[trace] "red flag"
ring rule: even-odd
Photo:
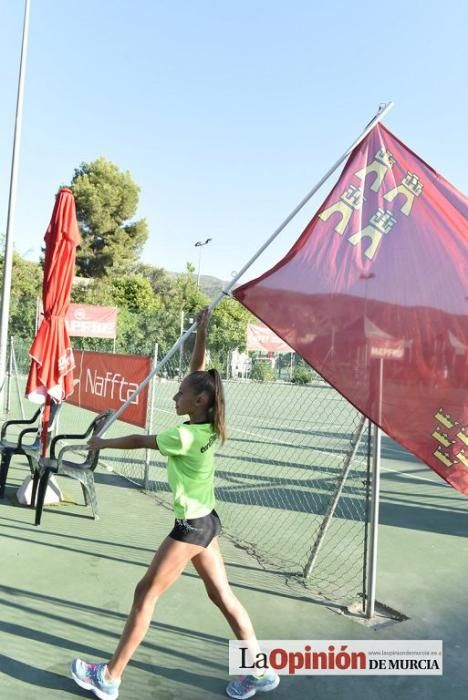
[[[453,486],[468,495],[468,286],[467,282],[468,200],[385,128],[380,123],[352,153],[336,186],[288,254],[272,270],[235,290],[234,296],[307,360],[333,386],[394,439],[411,451]]]

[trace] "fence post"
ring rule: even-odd
[[[378,546],[378,536],[379,514],[381,457],[381,442],[382,432],[379,426],[382,424],[383,378],[384,364],[384,359],[379,357],[377,391],[377,403],[378,410],[377,421],[374,425],[374,435],[372,461],[372,482],[371,505],[370,537],[369,550],[369,563],[367,585],[367,593],[365,614],[368,619],[372,619],[375,611]]]
[[[13,348],[14,338],[10,335],[9,352],[8,363],[7,386],[6,396],[5,411],[6,415],[10,412],[11,402],[11,383],[13,363]]]
[[[17,361],[16,356],[16,352],[14,344],[12,344],[11,349],[13,373],[15,377],[16,386],[18,398],[20,406],[21,414],[23,420],[25,416],[23,401],[23,395],[19,383],[19,373]]]
[[[328,529],[331,522],[343,490],[346,480],[354,459],[357,453],[366,424],[366,415],[361,415],[360,422],[353,437],[351,445],[351,450],[348,454],[345,460],[342,471],[337,480],[337,488],[334,495],[329,504],[324,518],[321,524],[317,538],[313,546],[306,564],[303,573],[305,579],[309,578],[313,569]]]
[[[151,387],[149,399],[149,406],[147,412],[147,418],[146,431],[147,435],[151,434],[154,415],[155,392],[156,382],[156,377],[153,375],[151,382]],[[150,454],[150,449],[146,449],[145,454],[144,481],[144,489],[148,491],[149,485],[149,471],[151,459]],[[153,363],[153,368],[157,367],[158,357],[158,343],[156,343],[154,348]]]
[[[184,310],[180,310],[180,338],[182,338],[179,349],[179,381],[182,381],[183,375],[183,364],[184,342],[183,338],[184,334],[184,323],[185,315]]]

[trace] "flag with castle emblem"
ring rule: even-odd
[[[293,247],[282,260],[262,276],[235,289],[234,296],[264,322],[344,396],[398,442],[407,448],[458,490],[468,495],[468,280],[467,276],[468,226],[468,199],[379,123],[352,152],[338,182]]]

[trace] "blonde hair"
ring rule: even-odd
[[[207,371],[197,371],[190,374],[187,378],[195,394],[198,395],[204,392],[208,395],[208,411],[214,430],[223,445],[226,440],[225,407],[224,391],[220,373],[215,369],[211,369]]]

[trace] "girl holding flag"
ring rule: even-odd
[[[190,560],[203,581],[209,597],[224,615],[237,639],[245,640],[254,658],[260,651],[249,615],[230,588],[218,541],[221,524],[215,509],[214,484],[214,460],[216,443],[226,440],[224,393],[221,378],[216,369],[205,370],[205,352],[209,313],[207,308],[199,312],[196,340],[191,359],[191,372],[182,382],[173,398],[177,415],[188,415],[189,421],[153,436],[137,434],[108,439],[93,437],[89,444],[94,448],[132,449],[143,448],[157,449],[168,458],[168,480],[172,491],[175,516],[175,525],[157,551],[146,573],[135,588],[133,604],[120,640],[112,658],[106,663],[89,663],[76,658],[71,665],[71,675],[79,686],[91,691],[102,700],[117,700],[122,676],[135,651],[143,640],[149,627],[157,600],[178,578]],[[270,669],[262,674],[242,676],[228,684],[226,691],[231,698],[251,698],[258,691],[266,692],[277,687],[280,677]]]

